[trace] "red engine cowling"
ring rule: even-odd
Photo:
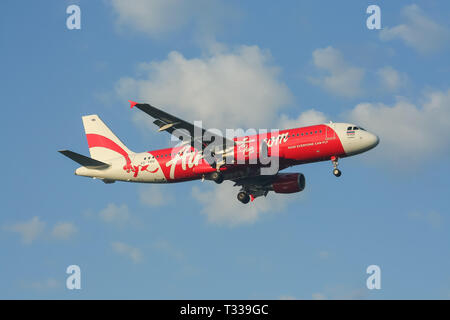
[[[276,193],[295,193],[304,190],[305,186],[305,176],[301,173],[279,173],[272,184],[272,190]]]

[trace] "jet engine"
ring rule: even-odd
[[[271,190],[277,193],[295,193],[304,190],[305,186],[305,176],[301,173],[279,173],[274,180],[271,185]]]

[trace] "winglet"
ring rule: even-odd
[[[130,104],[130,108],[133,108],[137,103],[138,105],[138,103],[131,100],[128,100]]]

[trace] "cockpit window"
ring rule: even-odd
[[[352,130],[352,127],[348,127],[347,130]]]
[[[359,128],[357,127],[353,127],[353,130],[359,130]]]

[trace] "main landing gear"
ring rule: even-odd
[[[218,184],[222,183],[224,179],[222,173],[218,171],[214,171],[216,172],[212,172],[210,176],[211,179]]]
[[[334,156],[332,156],[331,159],[334,169],[333,168],[333,173],[336,177],[340,177],[342,173],[337,167],[338,167],[338,158]]]
[[[244,204],[247,204],[250,200],[250,195],[246,192],[244,191],[240,191],[237,196],[237,199]]]

